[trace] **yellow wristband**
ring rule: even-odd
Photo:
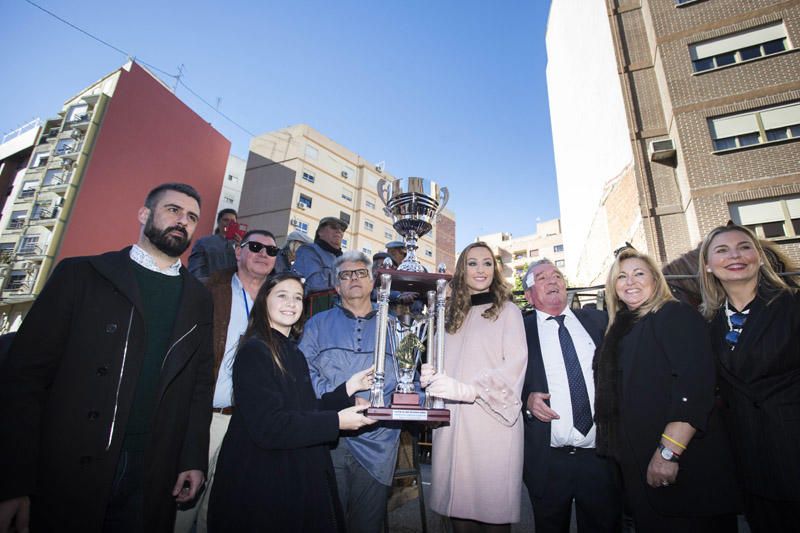
[[[667,435],[663,433],[662,432],[661,436],[668,441],[684,450],[686,450],[686,446],[678,442]]]

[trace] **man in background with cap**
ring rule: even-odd
[[[287,236],[285,244],[280,250],[276,259],[274,271],[276,274],[291,270],[296,258],[296,252],[303,244],[311,244],[313,241],[304,233],[300,231],[293,231]]]
[[[396,269],[406,257],[406,249],[405,244],[401,241],[391,241],[386,244],[386,249],[389,256],[392,260]]]
[[[524,319],[529,358],[522,395],[524,409],[524,459],[523,478],[528,489],[534,512],[536,533],[566,533],[570,531],[571,509],[575,501],[578,532],[618,532],[621,528],[622,506],[619,479],[615,465],[608,459],[597,456],[595,448],[593,358],[596,346],[601,344],[608,319],[605,313],[590,309],[572,310],[568,308],[566,285],[562,274],[549,259],[532,263],[522,281],[526,299],[536,310]]]
[[[337,217],[325,217],[320,220],[313,243],[302,245],[297,250],[293,269],[305,278],[305,288],[306,294],[334,289],[335,284],[333,264],[336,258],[342,255],[341,245],[344,233],[349,225]]]

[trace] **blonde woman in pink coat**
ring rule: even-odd
[[[422,365],[422,384],[429,394],[445,399],[451,414],[450,425],[434,429],[432,466],[431,507],[437,513],[450,517],[454,532],[509,532],[511,523],[519,522],[523,457],[523,425],[520,400],[527,362],[527,345],[521,312],[510,300],[510,289],[503,279],[492,252],[485,243],[477,242],[466,247],[459,257],[451,284],[451,296],[446,310],[444,371],[435,374],[431,365]]]

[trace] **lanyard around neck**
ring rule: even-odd
[[[247,299],[247,295],[245,290],[243,286],[242,289],[242,295],[245,308],[247,317],[249,319],[250,310],[249,305]]]

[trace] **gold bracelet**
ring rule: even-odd
[[[668,441],[679,447],[683,450],[686,450],[686,446],[678,442],[670,437],[664,433],[662,433],[661,436]]]

